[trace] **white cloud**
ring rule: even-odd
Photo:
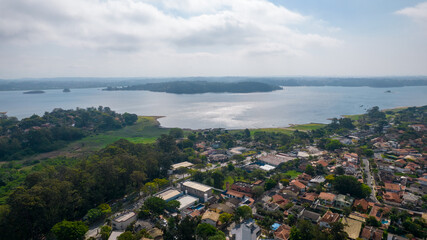
[[[0,0],[0,43],[19,44],[23,45],[52,44],[68,47],[109,51],[130,52],[139,53],[143,52],[156,53],[175,53],[220,54],[224,52],[242,54],[276,54],[299,55],[306,53],[306,48],[312,46],[329,47],[339,45],[340,41],[332,37],[313,32],[309,33],[297,31],[300,26],[315,24],[315,20],[277,5],[265,0],[211,0],[207,1],[191,0],[72,0],[47,0],[39,1],[17,0]]]
[[[427,2],[422,2],[424,3],[420,3],[415,6],[411,7],[408,7],[395,12],[395,13],[399,15],[403,15],[408,17],[418,22],[427,23]]]

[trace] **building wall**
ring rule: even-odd
[[[125,230],[127,227],[128,226],[133,222],[137,220],[137,216],[135,213],[135,215],[125,221],[119,222],[118,222],[114,220],[112,222],[113,229],[118,230]]]

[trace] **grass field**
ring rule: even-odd
[[[254,133],[257,132],[277,132],[279,133],[290,134],[288,135],[292,134],[293,130],[286,128],[260,128],[258,129],[250,129],[250,130],[252,137]]]
[[[327,124],[315,123],[311,123],[307,124],[295,125],[288,128],[302,131],[307,131],[319,129],[325,126]]]
[[[74,157],[84,155],[93,152],[102,148],[109,144],[121,139],[126,139],[134,143],[154,143],[158,137],[169,132],[169,129],[165,128],[161,128],[159,122],[156,120],[160,117],[150,116],[140,116],[135,124],[131,126],[127,126],[121,129],[106,132],[89,136],[69,144],[65,147],[61,149],[46,153],[39,154],[27,158],[33,160],[38,160],[56,157],[59,156]]]
[[[358,119],[364,114],[360,114],[356,115],[344,115],[341,117],[347,118],[349,118],[354,121],[360,120]]]
[[[290,175],[292,179],[296,178],[297,177],[301,174],[303,173],[299,172],[298,172],[294,170],[291,170],[286,172],[283,174]]]

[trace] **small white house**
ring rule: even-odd
[[[137,220],[137,216],[135,212],[129,212],[117,218],[112,221],[112,226],[114,230],[124,230],[133,222]]]

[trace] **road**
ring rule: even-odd
[[[366,180],[366,184],[370,187],[372,191],[371,192],[371,197],[370,195],[371,200],[378,203],[379,202],[376,197],[376,190],[375,180],[371,173],[370,169],[370,165],[368,159],[364,158],[362,159],[364,166],[364,171],[366,174],[367,175]]]

